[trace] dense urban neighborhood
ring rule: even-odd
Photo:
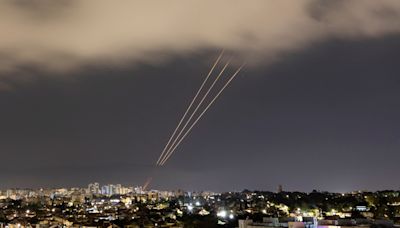
[[[400,191],[392,191],[337,193],[314,191],[309,193],[299,192],[286,192],[280,187],[277,192],[256,191],[228,192],[224,193],[204,192],[187,192],[182,190],[170,191],[159,191],[155,190],[145,191],[140,187],[125,187],[119,184],[112,184],[101,186],[97,183],[92,183],[85,188],[37,189],[10,189],[1,191],[0,199],[0,227],[110,227],[235,227],[247,228],[255,227],[303,227],[330,226],[394,226],[400,222]]]

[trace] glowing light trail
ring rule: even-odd
[[[171,141],[172,141],[175,136],[176,133],[180,127],[188,113],[191,108],[202,90],[204,86],[208,80],[210,76],[221,59],[223,55],[224,51],[223,49],[213,65],[205,79],[198,90],[196,94],[189,105],[184,114],[180,120],[177,126],[169,139],[163,150],[156,163],[156,165],[158,165],[164,156],[170,146]]]
[[[166,155],[160,163],[160,166],[163,166],[166,162],[169,159],[176,149],[190,132],[192,129],[207,111],[216,100],[221,94],[225,89],[237,75],[241,70],[244,66],[246,64],[242,64],[219,91],[210,102],[197,118],[188,129],[185,133],[170,151]]]
[[[174,147],[184,131],[197,112],[199,108],[200,108],[204,101],[208,96],[211,91],[214,87],[217,82],[220,78],[228,66],[230,62],[230,59],[224,66],[209,88],[200,101],[197,105],[195,109],[190,116],[183,127],[182,128],[170,147],[165,154],[161,161],[165,159]],[[160,165],[160,162],[158,162],[158,165]]]
[[[151,182],[153,178],[151,177],[149,177],[146,181],[142,188],[143,191],[145,191]]]

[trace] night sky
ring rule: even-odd
[[[250,52],[227,47],[227,54],[239,59],[253,58],[218,100],[174,154],[165,166],[153,172],[155,163],[170,135],[223,45],[201,45],[187,51],[151,50],[149,55],[143,54],[143,59],[152,58],[157,53],[163,57],[154,61],[141,60],[137,57],[122,56],[124,64],[115,64],[117,57],[110,61],[91,61],[61,70],[47,69],[41,62],[17,60],[0,73],[0,180],[0,188],[22,187],[59,187],[84,186],[91,182],[142,185],[151,174],[154,179],[150,188],[167,189],[234,191],[249,189],[276,190],[279,184],[286,190],[310,191],[314,189],[342,192],[357,190],[399,189],[400,129],[400,33],[392,32],[371,36],[353,36],[349,38],[330,36],[276,52],[277,57],[272,60],[267,46],[254,56]],[[0,44],[1,64],[7,62],[9,55]]]

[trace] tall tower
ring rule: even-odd
[[[279,193],[283,192],[283,188],[282,185],[278,185],[277,193],[278,192]]]

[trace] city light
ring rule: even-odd
[[[267,213],[267,210],[266,209],[262,209],[262,213],[265,214]]]
[[[88,227],[213,228],[400,228],[400,152],[400,0],[328,1],[319,0],[237,1],[120,1],[98,0],[50,1],[0,0],[0,159],[0,228]]]
[[[217,215],[219,217],[225,218],[227,215],[227,211],[226,210],[222,210],[218,212]]]
[[[370,210],[373,204],[366,202],[367,206],[361,204],[351,207],[347,205],[339,206],[334,200],[339,202],[350,197],[357,199],[359,195],[352,196],[348,195],[342,196],[341,194],[320,192],[323,197],[316,197],[312,194],[296,193],[291,193],[293,201],[287,201],[286,196],[287,192],[283,193],[263,193],[259,192],[245,193],[234,192],[221,194],[219,193],[195,194],[187,200],[189,194],[185,192],[178,193],[159,191],[132,192],[124,195],[115,194],[110,197],[107,193],[90,193],[80,188],[50,189],[45,192],[41,190],[24,190],[16,189],[0,191],[0,196],[13,199],[22,199],[23,205],[17,204],[11,200],[1,200],[3,206],[0,215],[8,214],[10,219],[19,218],[8,227],[17,227],[17,222],[26,222],[32,219],[45,219],[53,217],[53,223],[56,218],[67,218],[63,220],[59,220],[59,224],[77,224],[95,222],[105,225],[107,221],[118,220],[121,211],[122,215],[132,219],[136,223],[140,223],[147,218],[153,218],[153,226],[165,227],[165,223],[170,223],[176,226],[183,221],[197,219],[201,216],[211,215],[205,220],[223,225],[234,223],[236,219],[249,218],[249,221],[259,217],[261,212],[265,220],[254,222],[255,225],[262,223],[269,224],[278,224],[280,217],[290,218],[294,221],[301,223],[310,228],[317,228],[311,225],[323,220],[325,216],[335,215],[339,218],[352,219],[352,211],[356,211],[367,219],[363,222],[373,223],[378,211]],[[394,191],[390,193],[366,193],[363,197],[372,195],[378,199],[384,199],[392,202],[379,206],[384,208],[382,216],[387,220],[395,218],[387,212],[390,207],[400,204],[398,197],[400,192]],[[50,204],[40,204],[38,209],[30,207],[26,203],[36,198],[39,194],[46,199],[54,201]],[[308,202],[314,202],[323,206],[328,209],[306,209],[313,206]],[[269,215],[279,210],[279,215],[273,218]],[[324,200],[328,197],[333,198],[332,202]],[[296,194],[302,195],[301,200]],[[202,204],[207,205],[206,207],[198,206]],[[37,211],[47,211],[44,214]]]

